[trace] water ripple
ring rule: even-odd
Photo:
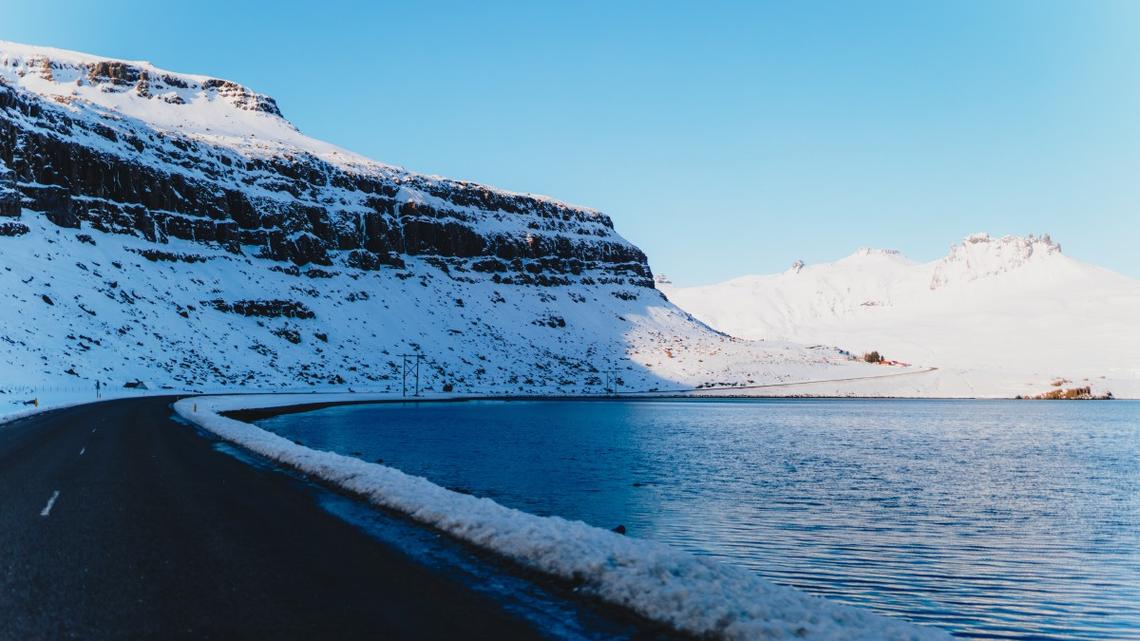
[[[383,460],[406,471],[531,512],[561,515],[609,528],[623,523],[631,535],[655,539],[750,569],[774,581],[893,616],[945,628],[966,639],[1140,639],[1140,402],[1087,403],[796,401],[717,401],[560,403],[544,402],[349,407],[271,418],[263,426],[317,447]]]

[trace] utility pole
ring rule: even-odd
[[[420,363],[424,357],[419,354],[400,354],[403,360],[403,365],[402,372],[403,376],[402,389],[402,395],[407,398],[408,359],[415,359],[415,363],[414,378],[415,382],[414,397],[420,397]]]
[[[619,393],[620,382],[617,365],[608,365],[605,370],[606,378],[606,391],[616,397]]]

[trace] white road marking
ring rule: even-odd
[[[49,516],[50,512],[54,505],[60,494],[60,490],[55,490],[40,514],[43,518]]]
[[[96,428],[92,428],[91,432],[95,434]]]
[[[81,456],[85,453],[86,449],[85,447],[84,447],[80,449],[79,456]]]

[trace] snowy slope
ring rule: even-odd
[[[0,41],[0,286],[9,304],[0,308],[0,397],[0,412],[49,389],[119,388],[135,378],[182,390],[325,388],[398,391],[402,385],[402,353],[423,354],[422,387],[459,393],[575,393],[604,391],[610,378],[618,378],[623,392],[719,385],[735,386],[876,375],[876,368],[850,361],[835,349],[733,339],[707,327],[668,302],[654,287],[645,254],[615,232],[610,218],[594,210],[466,182],[416,174],[366,159],[304,136],[284,118],[273,99],[227,81],[165,71],[143,64]]]
[[[1061,379],[1128,397],[1140,394],[1140,341],[1135,330],[1140,318],[1140,281],[1067,257],[1049,237],[1002,237],[976,234],[953,246],[946,257],[919,265],[893,251],[863,249],[837,262],[807,266],[797,265],[781,274],[742,277],[712,286],[687,288],[662,287],[671,300],[712,326],[735,336],[839,345],[858,353],[876,349],[891,359],[940,368],[940,373],[927,379],[949,395],[1006,395],[1040,393]],[[920,392],[907,383],[893,388],[905,396]],[[867,385],[851,387],[865,392]]]
[[[0,78],[8,84],[45,97],[60,104],[82,103],[110,113],[136,119],[163,130],[172,131],[206,141],[268,155],[303,150],[326,159],[345,164],[380,165],[353,153],[303,135],[283,117],[274,100],[232,82],[199,75],[172,72],[156,68],[148,62],[115,60],[72,51],[0,41]]]

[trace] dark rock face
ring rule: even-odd
[[[231,303],[220,299],[208,301],[202,301],[201,305],[212,307],[220,311],[238,314],[249,317],[310,319],[315,317],[315,313],[302,303],[298,301],[284,300],[240,300]]]
[[[22,197],[20,192],[16,189],[15,175],[1,159],[0,161],[0,216],[17,217],[21,215],[21,203]]]
[[[153,262],[180,262],[191,263],[206,262],[208,258],[198,255],[167,252],[155,249],[147,249],[145,250],[128,250],[136,253]]]
[[[113,117],[79,100],[65,106],[0,82],[0,216],[19,216],[21,200],[25,209],[41,213],[57,226],[69,228],[88,226],[103,232],[134,235],[161,244],[172,238],[216,244],[235,254],[247,254],[302,266],[342,266],[362,270],[403,267],[408,256],[434,257],[457,269],[496,273],[502,283],[562,284],[590,272],[606,281],[653,288],[652,276],[643,253],[614,233],[611,220],[602,214],[540,198],[503,192],[471,183],[421,176],[386,167],[331,164],[304,151],[275,155],[252,155],[153,127],[130,117]],[[184,80],[120,62],[88,63],[85,81],[101,84],[105,91],[135,91],[146,100],[158,95],[174,96]],[[280,116],[274,101],[228,81],[206,80],[200,85],[240,108]]]
[[[296,329],[284,327],[283,328],[279,328],[272,331],[273,334],[293,344],[299,344],[303,341],[301,335]]]
[[[22,223],[16,222],[0,222],[0,236],[5,236],[9,237],[20,236],[29,233],[29,228]]]

